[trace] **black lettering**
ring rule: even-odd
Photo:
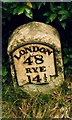
[[[51,52],[50,50],[49,55],[54,52],[52,50]]]
[[[47,82],[47,78],[46,74],[44,74],[44,78],[45,82]]]
[[[31,56],[29,56],[23,63],[23,64],[26,63],[29,65],[32,65],[33,61],[31,60]]]
[[[45,48],[43,46],[41,49],[40,47],[40,52],[41,52],[45,54],[46,54]]]
[[[35,63],[38,64],[42,64],[44,62],[43,57],[42,55],[36,55],[34,56],[35,60]]]
[[[39,51],[39,47],[35,46],[33,46],[33,52],[35,52]]]
[[[49,56],[52,52],[53,51],[51,51],[47,49],[46,48],[46,53],[47,51]]]
[[[34,79],[33,77],[33,81],[35,81],[40,82],[41,80],[40,76],[38,74]]]
[[[31,68],[35,71],[33,72],[39,72],[37,71],[38,67],[34,68],[33,67]]]
[[[19,51],[20,55],[21,56],[25,54],[25,51],[23,50],[21,50]]]
[[[47,51],[48,55],[51,55],[49,53],[51,52],[47,49],[46,48],[46,53]]]
[[[31,47],[27,48],[25,48],[25,52],[28,53],[28,52],[32,52]]]
[[[29,83],[31,83],[31,79],[29,75],[27,75]]]
[[[21,56],[25,54],[25,51],[24,50],[20,50],[19,52],[19,56],[14,55],[14,56],[16,59],[20,59]]]
[[[16,59],[20,59],[20,57],[26,53],[24,52],[26,51],[22,50],[20,51],[19,52],[19,56],[14,55],[14,56]]]
[[[26,68],[26,73],[32,73],[30,68]]]
[[[46,71],[46,67],[45,66],[41,66],[43,67],[40,67],[40,72],[45,72]]]
[[[20,58],[20,56],[18,56],[14,55],[15,58],[19,60]]]

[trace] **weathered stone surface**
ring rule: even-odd
[[[8,46],[8,50],[7,48],[8,53],[11,63],[11,70],[12,76],[14,83],[14,85],[18,83],[19,86],[23,86],[23,89],[29,91],[35,91],[46,92],[50,89],[54,88],[56,86],[60,85],[64,79],[63,69],[62,56],[61,51],[61,47],[59,35],[56,29],[49,25],[43,24],[45,23],[36,22],[32,22],[27,24],[26,24],[19,27],[15,30],[11,36],[10,35]]]

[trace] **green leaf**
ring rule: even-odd
[[[62,21],[68,18],[70,16],[66,15],[63,15],[58,18],[60,22],[61,21]]]
[[[65,10],[61,10],[57,13],[63,15],[65,14],[66,15],[70,14],[69,13],[69,12]]]
[[[69,67],[67,68],[72,70],[72,66],[67,66]]]
[[[40,9],[43,3],[41,2],[36,2],[36,4],[38,8],[39,9]]]
[[[5,6],[3,6],[2,9],[6,11],[7,11],[7,7]]]
[[[13,15],[18,13],[18,12],[20,8],[19,6],[15,8],[13,12]]]
[[[50,24],[50,19],[48,17],[46,20],[47,25],[49,22]]]
[[[16,7],[13,11],[13,15],[16,14],[20,15],[21,14],[24,12],[24,6],[20,6]]]
[[[68,54],[66,53],[68,53],[68,49],[67,48],[63,48],[64,53]]]
[[[30,8],[25,8],[25,15],[30,18],[32,19],[33,18],[33,14]]]
[[[24,11],[24,7],[23,7],[19,9],[18,14],[19,15],[23,13]]]
[[[2,75],[5,76],[7,75],[7,71],[5,66],[2,66]]]
[[[31,11],[31,9],[30,8],[26,7],[25,6],[25,10],[29,15]]]
[[[34,3],[32,3],[33,9],[36,9],[36,4]]]
[[[53,19],[54,21],[57,16],[57,14],[51,14],[50,18],[48,18],[52,21],[50,22],[53,22]]]
[[[64,10],[65,9],[65,5],[66,4],[62,3],[58,6],[56,7],[59,9]]]
[[[61,24],[61,25],[65,30],[66,26],[66,22],[62,23]]]
[[[46,2],[43,2],[43,5],[46,5]]]
[[[48,17],[49,16],[49,12],[47,12],[43,14],[43,16],[47,16]]]
[[[57,9],[58,9],[54,3],[50,3],[50,8],[53,13],[55,13]]]
[[[70,59],[66,58],[64,60],[64,64],[67,64],[69,60]]]
[[[72,55],[69,55],[69,58],[72,58]]]
[[[32,19],[33,18],[33,14],[32,13],[28,14],[26,11],[25,14],[27,17]]]

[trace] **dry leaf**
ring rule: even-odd
[[[32,8],[32,3],[31,2],[27,2],[27,6],[31,8]]]
[[[57,107],[58,107],[58,103],[56,103],[56,105],[52,110],[51,108],[51,112],[55,112]]]

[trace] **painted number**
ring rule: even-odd
[[[35,63],[38,64],[42,64],[44,60],[43,61],[43,56],[41,55],[36,55],[35,57],[34,55],[35,61]]]
[[[34,57],[36,65],[37,64],[42,64],[44,62],[43,57],[42,55],[37,55],[33,56],[29,56],[23,63],[25,63],[29,65],[32,65],[33,61],[32,61],[31,57]]]
[[[38,74],[34,79],[33,77],[33,81],[40,82],[42,80]]]
[[[30,56],[22,63],[27,63],[28,65],[32,65],[33,61],[31,61],[31,57]]]
[[[41,83],[42,80],[38,74],[37,76],[32,79],[32,81],[36,81],[36,83],[40,83],[39,82]],[[31,79],[30,75],[27,75],[29,83],[33,83],[31,81]],[[45,73],[44,76],[44,82],[47,82],[47,78],[48,79]]]

